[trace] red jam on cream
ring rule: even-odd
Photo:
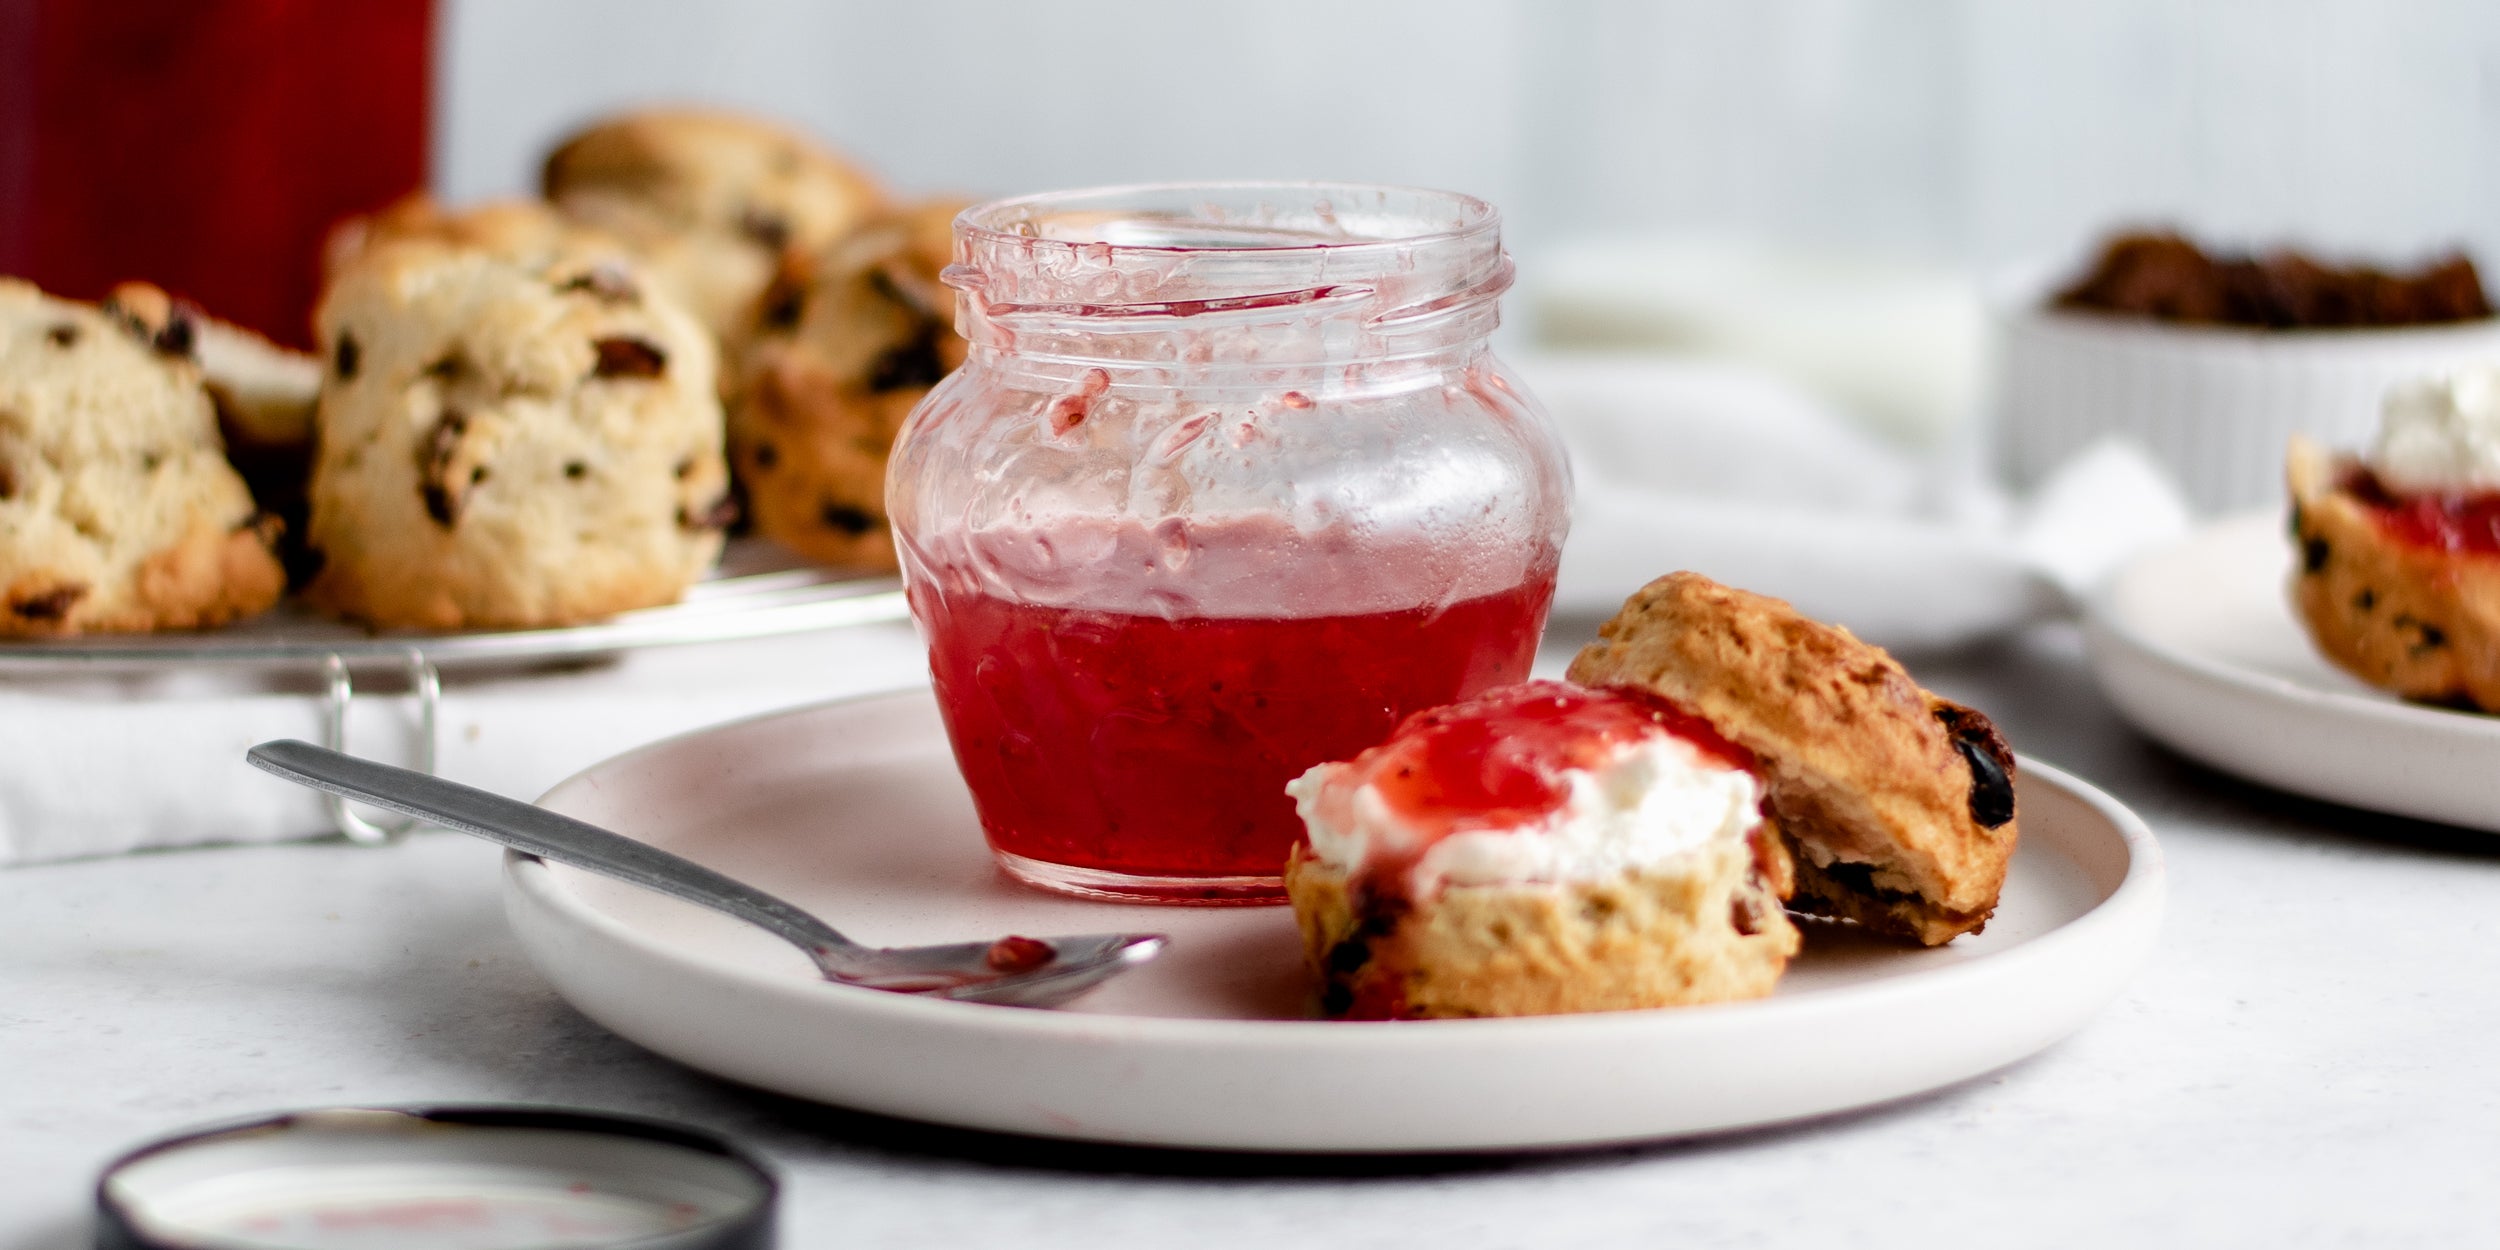
[[[1314,857],[1377,890],[1423,898],[1445,887],[1594,881],[1653,866],[1723,840],[1745,840],[1760,822],[1761,787],[1748,754],[1675,706],[1638,691],[1585,688],[1558,682],[1528,682],[1410,717],[1383,743],[1344,763],[1320,764],[1287,786],[1304,821]]]
[[[2398,542],[2441,551],[2500,557],[2500,491],[2398,494],[2366,465],[2354,464],[2347,470],[2338,486],[2368,506],[2381,529]]]

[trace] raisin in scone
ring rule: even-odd
[[[952,256],[951,222],[961,203],[935,200],[876,220],[820,254],[792,253],[760,307],[732,395],[729,428],[732,459],[757,530],[818,562],[854,568],[892,571],[897,561],[883,501],[888,454],[906,416],[935,383],[963,362],[966,346],[952,328],[953,300],[937,277]]]
[[[1289,785],[1310,838],[1291,858],[1284,877],[1327,1015],[1358,1020],[1530,1015],[1691,1005],[1768,995],[1800,942],[1782,907],[1791,865],[1763,808],[1753,759],[1692,717],[1644,693],[1531,681],[1411,717],[1388,741],[1347,762],[1322,764]]]
[[[1728,588],[1695,573],[1679,572],[1654,581],[1634,595],[1569,667],[1575,683],[1645,689],[1698,716],[1760,761],[1771,811],[1795,858],[1794,910],[1851,919],[1874,930],[1935,945],[1980,929],[1993,910],[2017,837],[2014,755],[1984,714],[1927,693],[1887,654],[1837,627],[1808,620],[1783,601]]]
[[[2400,490],[2360,458],[2336,455],[2308,439],[2294,438],[2288,456],[2292,535],[2298,547],[2290,595],[2319,652],[2357,678],[2407,698],[2500,713],[2500,491]]]
[[[45,296],[30,284],[0,278],[0,636],[201,628],[219,625],[269,608],[284,586],[271,545],[274,527],[262,518],[242,480],[224,459],[213,406],[194,359],[198,325],[178,309],[158,325]]]
[[[736,114],[688,109],[660,109],[622,115],[596,124],[568,138],[545,159],[541,179],[544,196],[573,218],[615,234],[638,252],[656,281],[662,283],[734,352],[734,340],[786,248],[810,251],[824,247],[856,227],[882,200],[877,186],[865,173],[809,137],[768,121]]]
[[[317,315],[318,337],[329,366],[319,413],[319,451],[312,488],[310,540],[322,563],[309,594],[330,611],[377,626],[431,628],[556,626],[674,601],[718,555],[728,500],[712,343],[690,316],[617,261],[523,268],[474,249],[411,241],[375,250],[334,281]]]

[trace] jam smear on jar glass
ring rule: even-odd
[[[1374,745],[1409,715],[1525,678],[1544,625],[1568,514],[1569,472],[1549,420],[1488,349],[1511,272],[1492,207],[1463,195],[1355,185],[1304,183],[1137,187],[1040,195],[977,206],[956,219],[957,262],[950,269],[968,361],[913,410],[888,465],[888,502],[908,590],[955,755],[998,863],[1024,882],[1078,896],[1165,903],[1280,903],[1283,868],[1301,829],[1283,785],[1310,767]]]

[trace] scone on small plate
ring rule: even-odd
[[[928,201],[876,219],[820,253],[791,252],[759,309],[731,391],[729,437],[732,459],[757,531],[821,564],[864,570],[892,571],[897,558],[884,503],[885,468],[895,438],[908,414],[938,381],[963,362],[967,346],[952,328],[953,298],[938,277],[950,258],[956,201]]]
[[[735,356],[740,332],[786,249],[815,252],[850,232],[882,204],[882,192],[864,171],[804,134],[759,118],[701,109],[654,109],[610,117],[569,137],[547,156],[541,172],[542,193],[571,219],[610,232],[636,251],[656,281],[670,290]]]
[[[566,260],[531,269],[473,248],[411,240],[370,251],[331,284],[316,318],[327,373],[319,409],[319,451],[311,491],[310,541],[322,564],[308,592],[317,605],[379,628],[554,627],[675,601],[717,557],[730,510],[712,341],[690,316],[639,274],[615,260]]]
[[[2293,438],[2288,455],[2292,537],[2298,550],[2290,596],[2320,653],[2362,680],[2406,698],[2500,714],[2500,370],[2483,370],[2402,385],[2387,395],[2378,442],[2367,457],[2336,454],[2305,438]]]
[[[1532,681],[1410,718],[1388,741],[1348,762],[1321,764],[1289,785],[1310,836],[1288,865],[1285,880],[1328,1015],[1361,1020],[1526,1015],[1680,1006],[1769,994],[1800,942],[1780,903],[1789,883],[1787,856],[1763,806],[1753,759],[1693,718],[1646,694]]]
[[[198,323],[183,314],[157,324],[46,296],[28,283],[0,278],[0,637],[207,628],[259,613],[278,599],[284,580],[272,547],[275,532],[222,452],[213,404],[197,364]]]
[[[1795,911],[1852,920],[1872,930],[1933,946],[1980,929],[1993,911],[2017,840],[2014,754],[1986,716],[1921,689],[1889,655],[1840,628],[1805,618],[1785,602],[1724,586],[1694,572],[1663,576],[1635,593],[1568,669],[1575,683],[1645,690],[1695,715],[1758,760],[1771,813],[1796,862]]]

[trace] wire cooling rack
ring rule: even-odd
[[[213,632],[93,636],[0,641],[0,676],[144,673],[211,666],[269,671],[318,671],[324,683],[324,745],[345,751],[348,709],[356,694],[351,669],[386,664],[403,671],[417,706],[418,738],[411,767],[433,772],[442,671],[584,658],[655,647],[752,639],[908,619],[903,592],[893,578],[855,578],[807,565],[759,539],[731,543],[719,566],[676,604],[624,613],[598,622],[557,628],[423,633],[371,632],[318,615],[292,602],[248,622]],[[376,844],[394,841],[417,823],[410,819],[370,820],[331,795],[328,809],[339,832],[353,841]]]

